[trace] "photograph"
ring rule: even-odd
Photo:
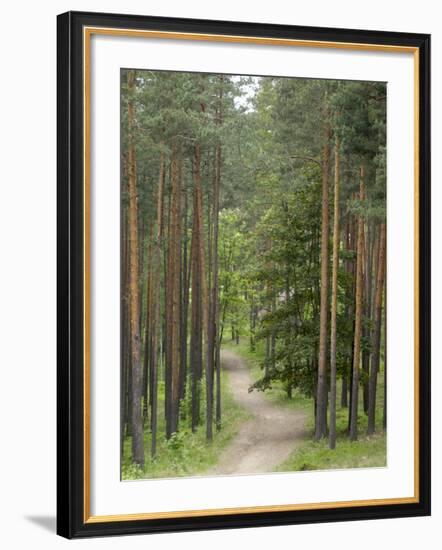
[[[58,253],[57,532],[66,538],[344,521],[429,515],[430,509],[430,218],[429,38],[427,34],[115,14],[67,12],[58,17]]]
[[[387,387],[386,334],[387,272],[387,82],[138,69],[120,68],[120,342],[121,398],[119,403],[121,480],[379,468],[387,467]]]
[[[5,3],[1,36],[5,84],[0,87],[2,144],[2,299],[2,413],[1,493],[2,545],[5,549],[62,550],[74,539],[81,550],[94,541],[111,549],[200,550],[272,550],[288,544],[306,549],[433,550],[442,533],[442,400],[437,394],[442,385],[442,257],[442,154],[442,108],[442,27],[437,8],[425,0],[412,7],[375,0],[364,11],[344,0],[305,2],[212,2],[168,0],[142,2],[98,1],[43,2],[22,1]]]

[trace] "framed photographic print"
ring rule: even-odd
[[[58,16],[58,533],[67,538],[425,515],[430,514],[430,39],[429,35],[72,12]]]

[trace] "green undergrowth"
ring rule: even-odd
[[[223,342],[223,348],[228,349],[236,353],[243,359],[250,370],[251,377],[254,383],[263,376],[263,370],[261,367],[264,361],[265,354],[263,342],[257,342],[255,352],[250,351],[250,346],[248,340],[242,339],[239,344],[229,341]],[[272,381],[272,387],[261,393],[276,405],[292,408],[307,413],[308,409],[312,407],[312,400],[304,396],[299,392],[295,390],[292,393],[292,397],[288,399],[287,392],[280,381]]]
[[[386,435],[383,430],[382,423],[384,391],[383,378],[383,364],[378,379],[376,410],[376,433],[370,436],[366,436],[367,424],[367,416],[363,410],[362,388],[359,397],[358,426],[358,440],[353,442],[349,440],[347,435],[348,425],[348,407],[340,407],[340,381],[338,384],[336,430],[337,434],[336,447],[333,451],[329,447],[327,438],[315,443],[313,438],[314,432],[314,412],[313,399],[304,396],[295,390],[290,400],[283,386],[278,380],[274,382],[271,389],[265,391],[264,396],[275,404],[296,409],[306,414],[305,435],[302,440],[297,442],[289,458],[277,467],[275,471],[294,471],[382,467],[386,467]],[[255,352],[250,351],[249,342],[244,339],[238,343],[227,341],[222,346],[240,355],[250,370],[253,381],[258,380],[262,375],[262,365],[264,358],[264,347],[261,342],[257,343]]]
[[[329,448],[328,439],[324,439],[318,442],[313,441],[314,427],[314,417],[311,413],[306,422],[307,434],[306,438],[301,444],[297,445],[287,460],[278,466],[277,471],[294,471],[382,467],[386,467],[386,435],[382,427],[382,409],[383,391],[379,391],[377,402],[377,414],[376,433],[370,436],[366,436],[367,418],[363,410],[362,399],[362,391],[359,397],[358,430],[358,441],[351,442],[347,436],[348,422],[348,408],[337,407],[336,429],[337,433],[336,446],[334,450]]]
[[[296,471],[357,468],[380,467],[386,467],[386,438],[384,433],[377,433],[372,436],[360,435],[357,442],[352,442],[346,437],[338,437],[335,450],[331,450],[326,439],[316,443],[312,440],[304,441],[292,454],[287,460],[278,466],[277,471]]]
[[[212,443],[207,443],[204,410],[204,393],[201,400],[201,424],[195,433],[191,432],[188,419],[181,419],[179,431],[166,441],[165,436],[164,397],[164,385],[159,383],[157,454],[155,460],[150,457],[151,439],[151,433],[147,428],[144,435],[145,451],[145,464],[143,468],[133,465],[130,460],[131,452],[131,437],[125,438],[122,471],[122,480],[178,477],[202,475],[216,465],[221,451],[226,447],[237,432],[241,423],[249,418],[248,413],[241,408],[234,400],[226,379],[226,373],[222,372],[222,428],[218,432],[214,426]]]

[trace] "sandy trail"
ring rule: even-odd
[[[241,358],[231,350],[222,350],[221,360],[223,369],[228,373],[229,383],[235,400],[254,417],[241,425],[239,432],[220,456],[218,464],[210,473],[217,474],[223,474],[260,473],[273,471],[275,467],[287,459],[293,449],[305,433],[304,427],[306,416],[301,412],[282,407],[272,403],[263,396],[262,392],[254,391],[249,394],[248,389],[253,383],[248,369]]]

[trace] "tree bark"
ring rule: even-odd
[[[167,332],[168,344],[167,368],[170,374],[170,396],[169,417],[166,421],[166,434],[168,438],[174,433],[178,431],[179,403],[179,384],[181,352],[180,347],[180,331],[181,321],[180,304],[181,256],[181,198],[180,181],[178,171],[178,155],[176,138],[173,138],[172,146],[171,175],[170,220],[170,233],[168,247],[168,305],[169,324]]]
[[[151,329],[152,313],[152,283],[153,277],[152,264],[153,246],[152,248],[153,228],[154,230],[153,223],[150,228],[147,256],[147,261],[146,294],[144,337],[144,350],[143,373],[143,426],[145,425],[148,419],[149,399],[149,392],[150,378],[149,374],[150,368],[150,359],[151,337],[152,333]]]
[[[215,326],[214,296],[213,291],[214,285],[212,279],[214,275],[214,254],[213,231],[213,219],[215,215],[214,211],[215,207],[213,205],[213,214],[210,206],[210,196],[208,190],[207,219],[207,280],[208,278],[207,289],[208,296],[207,305],[207,335],[205,372],[206,390],[206,439],[210,442],[213,438],[213,398],[214,376],[214,366]],[[215,190],[216,168],[214,165],[213,170],[213,191]]]
[[[129,271],[130,305],[131,346],[132,352],[131,360],[132,382],[132,404],[131,408],[132,414],[132,460],[134,464],[144,465],[144,448],[141,401],[142,393],[142,375],[140,351],[140,328],[139,324],[140,318],[139,288],[138,279],[139,270],[138,219],[136,161],[134,130],[135,119],[134,108],[135,71],[128,71],[128,136],[129,156],[128,160],[129,176],[129,211],[128,215],[129,235],[129,245],[130,267]]]
[[[157,198],[156,229],[152,263],[152,301],[153,307],[151,325],[151,344],[150,353],[151,389],[151,455],[154,459],[156,455],[157,429],[157,413],[158,391],[158,348],[161,335],[161,323],[160,319],[161,311],[161,253],[163,200],[164,188],[164,154],[161,150],[160,156],[159,177],[158,181]]]
[[[372,299],[372,283],[373,253],[374,245],[372,237],[373,235],[373,230],[370,223],[364,224],[364,260],[363,265],[364,289],[363,316],[367,319],[371,319]],[[369,390],[370,356],[370,351],[367,349],[362,349],[363,393],[363,405],[365,414],[368,414]],[[367,322],[362,327],[362,337],[364,341],[369,341],[371,337],[371,329]]]
[[[349,360],[349,374],[348,378],[349,396],[348,421],[348,432],[350,431],[352,398],[353,393],[352,390],[352,386],[354,366],[354,344],[355,322],[355,299],[354,301],[356,286],[356,268],[357,246],[357,231],[358,225],[356,217],[352,215],[351,218],[350,229],[350,249],[354,252],[355,256],[350,263],[350,270],[352,281],[351,302],[349,306],[348,316],[352,321],[351,344],[351,352]],[[357,195],[354,193],[353,199],[357,200]]]
[[[351,441],[356,441],[358,437],[358,428],[357,424],[358,408],[359,380],[361,345],[363,286],[363,273],[362,269],[363,257],[364,222],[362,216],[358,215],[357,247],[356,274],[355,319],[353,362],[352,395],[351,404],[350,430],[349,435]],[[363,202],[365,198],[365,168],[363,164],[360,169],[360,201]]]
[[[218,431],[221,429],[221,371],[220,348],[220,317],[219,274],[219,219],[220,197],[222,152],[220,139],[215,148],[215,165],[214,198],[214,225],[213,234],[214,242],[213,259],[214,263],[213,270],[213,286],[214,316],[214,346],[216,381],[216,406],[215,415],[216,427]],[[220,75],[220,84],[218,114],[218,125],[221,126],[223,121],[223,104],[224,76]]]
[[[200,388],[202,375],[203,337],[203,283],[202,279],[204,275],[202,268],[202,261],[201,254],[203,249],[202,242],[202,202],[201,179],[201,148],[199,142],[195,146],[193,208],[193,218],[191,248],[191,294],[192,298],[191,305],[191,330],[190,353],[190,362],[192,370],[192,431],[195,431],[200,422]]]
[[[188,237],[187,233],[188,219],[188,204],[187,191],[185,185],[182,165],[180,171],[181,179],[181,187],[184,197],[183,219],[182,240],[182,258],[181,281],[181,348],[180,383],[180,400],[184,400],[186,392],[187,370],[187,347],[188,325],[189,288],[188,250]]]
[[[377,379],[379,369],[380,357],[381,330],[382,320],[382,299],[384,283],[385,269],[385,246],[386,234],[385,223],[381,223],[378,263],[378,267],[375,296],[374,317],[374,327],[372,347],[372,360],[369,384],[369,398],[367,435],[373,434],[375,430],[376,412],[376,401]]]
[[[255,303],[254,296],[252,293],[252,296],[249,314],[250,337],[250,351],[255,353],[256,349],[255,339],[256,323],[256,318]]]
[[[317,441],[326,436],[327,422],[326,415],[327,411],[327,345],[328,303],[328,263],[329,221],[329,173],[330,151],[330,125],[327,119],[325,124],[324,133],[323,158],[322,167],[322,217],[321,240],[321,277],[320,300],[320,323],[319,346],[318,372],[317,389],[317,401],[315,425],[315,440]]]
[[[129,383],[128,383],[130,363],[130,329],[128,321],[129,298],[128,279],[128,267],[127,218],[127,208],[123,208],[121,224],[122,229],[121,242],[122,257],[121,274],[121,307],[122,311],[121,316],[121,376],[120,431],[120,458],[123,459],[124,453],[124,439],[128,432],[128,426],[130,421],[129,402]]]
[[[338,268],[339,266],[339,192],[340,162],[339,151],[340,147],[339,138],[336,136],[335,151],[334,195],[334,216],[333,239],[333,256],[332,279],[331,316],[331,338],[330,361],[330,412],[329,445],[332,450],[336,445],[336,384],[337,373],[336,359],[337,329],[336,325],[337,317]]]
[[[346,367],[342,374],[341,391],[341,408],[348,408],[348,382],[350,367],[346,360]],[[347,215],[346,220],[343,236],[343,242],[345,247],[345,251],[348,256],[351,249],[350,242],[351,238],[350,237],[351,226],[350,219],[350,215]],[[349,296],[348,285],[346,287],[346,293],[345,308],[344,310],[346,319],[350,318],[349,312],[348,299]],[[351,272],[351,268],[349,259],[347,258],[344,263],[345,271],[346,275],[349,276]]]

